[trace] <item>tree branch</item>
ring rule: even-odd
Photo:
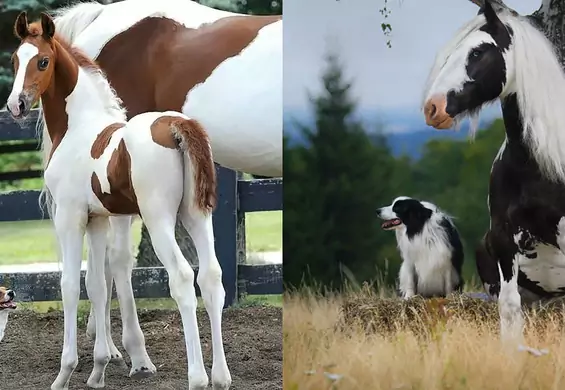
[[[499,12],[504,11],[509,12],[514,15],[518,15],[518,13],[513,9],[509,7],[505,4],[503,0],[490,0],[490,2],[495,12]],[[470,0],[471,2],[475,4],[481,8],[483,8],[485,4],[485,0]]]

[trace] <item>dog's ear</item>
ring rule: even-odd
[[[418,213],[418,217],[423,220],[426,220],[430,218],[432,214],[432,210],[429,209],[423,206],[419,209]]]

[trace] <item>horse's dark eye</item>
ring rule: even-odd
[[[482,53],[482,52],[476,49],[471,52],[471,57],[478,58]]]
[[[39,70],[45,70],[47,67],[49,63],[49,59],[47,58],[43,58],[39,60],[38,65]]]

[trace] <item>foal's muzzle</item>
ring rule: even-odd
[[[15,119],[20,119],[28,115],[31,109],[32,104],[30,100],[26,98],[23,94],[20,94],[16,102],[7,102],[7,109],[11,115]]]

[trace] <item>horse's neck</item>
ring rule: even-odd
[[[113,99],[113,96],[107,96],[100,92],[101,85],[108,82],[99,78],[104,76],[92,73],[79,67],[75,61],[71,58],[70,54],[59,46],[60,54],[55,65],[54,76],[51,86],[42,97],[42,103],[46,122],[52,142],[58,144],[68,131],[80,126],[82,132],[87,136],[89,124],[96,124],[108,117],[114,117],[109,122],[122,120],[122,118],[114,112],[108,112],[108,99]]]
[[[55,42],[56,49],[58,52],[57,60],[54,66],[52,80],[50,85],[41,97],[43,111],[51,140],[54,144],[58,144],[65,134],[68,126],[68,119],[66,109],[66,99],[73,91],[76,85],[78,77],[78,66],[72,59],[69,53],[64,50],[59,43]]]
[[[102,76],[91,74],[84,70],[79,68],[77,83],[74,90],[66,99],[66,109],[68,117],[69,130],[75,127],[83,128],[94,120],[99,120],[109,115],[107,108],[108,102],[104,100],[104,95],[100,92],[98,83],[105,81],[95,79]]]
[[[515,144],[523,144],[523,133],[524,133],[522,117],[518,103],[518,99],[516,93],[511,93],[501,100],[501,104],[506,135],[509,142]]]

